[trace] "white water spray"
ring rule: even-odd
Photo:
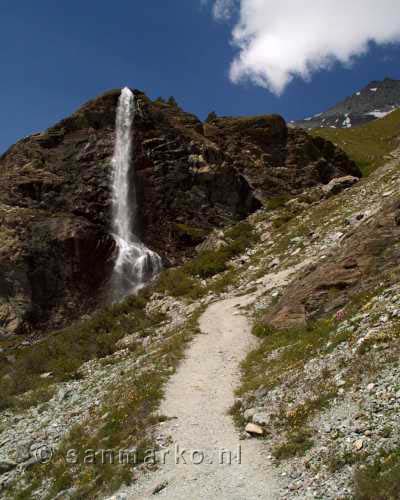
[[[116,139],[113,159],[112,186],[113,228],[113,235],[117,245],[118,253],[114,268],[113,277],[114,291],[117,297],[121,298],[126,295],[138,291],[161,270],[162,264],[159,255],[147,248],[134,234],[137,217],[137,201],[134,181],[129,182],[130,177],[134,178],[130,172],[131,163],[132,127],[135,111],[135,98],[130,89],[124,88],[120,95],[116,119]]]

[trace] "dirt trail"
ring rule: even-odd
[[[286,271],[265,277],[256,293],[220,301],[210,305],[200,319],[201,334],[196,337],[188,351],[187,356],[167,386],[165,397],[160,409],[161,413],[171,419],[162,426],[162,433],[171,437],[171,445],[165,453],[164,465],[156,472],[145,476],[133,486],[112,498],[117,499],[131,499],[150,498],[156,493],[157,497],[178,500],[182,499],[201,500],[210,498],[235,500],[272,499],[277,498],[277,482],[263,443],[257,439],[240,440],[228,411],[234,402],[234,391],[240,381],[240,363],[257,342],[251,331],[251,325],[239,308],[254,302],[257,296],[274,287],[285,283],[289,276],[301,266]]]

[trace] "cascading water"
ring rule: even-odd
[[[124,88],[120,95],[116,119],[116,134],[114,154],[112,162],[113,166],[112,179],[113,235],[117,245],[118,253],[114,268],[113,275],[114,294],[118,298],[138,291],[161,270],[162,264],[160,256],[146,247],[134,234],[137,217],[137,202],[135,184],[129,182],[130,177],[135,177],[130,175],[132,140],[132,126],[136,108],[134,95],[129,88]]]

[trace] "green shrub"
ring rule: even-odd
[[[160,275],[156,288],[156,290],[177,297],[181,297],[185,296],[194,299],[201,297],[204,292],[199,285],[197,281],[182,268],[178,268],[176,269],[170,269],[163,271]]]
[[[311,438],[311,432],[306,429],[301,429],[288,434],[286,441],[282,444],[274,447],[272,453],[275,458],[279,460],[284,460],[289,458],[302,456],[313,446],[313,442]]]
[[[353,479],[354,483],[354,500],[397,500],[400,496],[400,449],[396,449],[391,452],[386,452],[382,451],[372,464],[360,467],[355,471]]]
[[[249,223],[244,221],[237,224],[232,227],[226,231],[225,235],[228,239],[232,240],[231,246],[233,245],[236,251],[243,251],[247,248],[252,244],[258,241],[258,237],[254,230],[253,226]]]
[[[176,297],[187,297],[196,299],[204,295],[206,291],[198,283],[198,278],[205,279],[210,278],[227,270],[229,260],[236,256],[241,254],[253,243],[257,241],[257,236],[254,231],[252,226],[246,222],[241,222],[230,228],[225,233],[225,237],[229,243],[224,247],[218,250],[206,250],[200,253],[194,258],[179,268],[166,270],[161,273],[155,289]],[[227,286],[232,278],[232,274],[227,274],[223,281],[215,285],[215,290],[222,289]]]
[[[259,338],[263,338],[268,337],[268,336],[273,334],[273,329],[268,325],[262,322],[258,322],[254,324],[252,331],[253,335],[254,335]]]
[[[279,217],[273,220],[273,226],[275,229],[279,229],[281,228],[285,225],[289,223],[293,218],[293,215],[287,212],[286,212]]]
[[[329,471],[333,474],[337,472],[343,468],[348,465],[353,465],[362,461],[366,457],[362,454],[356,454],[350,451],[345,451],[338,454],[334,452],[332,452],[326,457],[325,462]]]
[[[271,328],[267,326],[263,327],[256,326],[255,334],[262,337],[260,345],[254,350],[250,352],[242,364],[243,379],[239,394],[255,390],[260,387],[273,388],[288,371],[304,364],[320,349],[324,348],[331,337],[333,327],[331,321],[325,320],[319,320],[305,325],[282,330]],[[278,350],[279,354],[270,359],[269,355]]]
[[[216,294],[220,294],[224,292],[229,286],[235,283],[236,275],[235,271],[232,270],[225,273],[221,276],[217,278],[214,282],[209,285],[208,289],[212,292]]]
[[[202,278],[208,278],[227,270],[227,262],[233,258],[245,252],[247,248],[256,242],[258,238],[252,226],[246,222],[241,222],[225,231],[225,238],[230,243],[218,250],[208,250],[202,252],[190,262],[184,266],[186,271],[193,276],[199,276]]]
[[[209,113],[208,113],[207,117],[205,121],[207,123],[209,123],[217,119],[218,118],[217,114],[213,111]]]
[[[92,318],[50,335],[42,341],[18,351],[15,362],[11,365],[5,362],[0,365],[0,387],[1,391],[0,408],[6,408],[13,404],[13,398],[43,385],[43,381],[40,377],[41,374],[51,372],[53,382],[63,381],[77,377],[77,371],[82,364],[89,360],[103,358],[115,352],[117,341],[129,334],[142,330],[158,323],[163,320],[163,316],[148,316],[145,311],[147,299],[143,294],[138,296],[129,297],[122,303],[110,306],[96,313]]]
[[[170,106],[178,108],[178,104],[176,100],[173,96],[170,96],[167,102]]]
[[[290,196],[286,195],[280,195],[282,196],[278,196],[270,198],[264,203],[265,207],[269,210],[276,210],[276,209],[284,207],[286,203],[290,198]]]
[[[230,258],[230,252],[224,248],[217,251],[203,251],[194,259],[189,263],[185,265],[185,270],[193,276],[198,276],[204,279],[208,278],[227,270],[227,263]]]

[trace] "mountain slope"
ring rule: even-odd
[[[110,275],[115,257],[115,245],[111,233],[111,204],[110,181],[114,143],[116,109],[120,90],[113,90],[80,107],[78,111],[46,131],[21,140],[0,157],[0,332],[0,336],[62,327],[71,320],[92,310],[106,298]],[[135,90],[137,110],[132,134],[134,166],[130,182],[135,183],[138,205],[137,231],[141,241],[161,255],[166,265],[175,265],[194,254],[195,248],[211,230],[241,219],[253,212],[269,197],[284,195],[291,196],[309,187],[328,182],[334,177],[350,174],[360,176],[358,168],[344,153],[325,140],[311,137],[301,130],[289,130],[281,117],[272,115],[242,118],[219,118],[205,124],[176,105],[150,101],[142,92]]]
[[[110,352],[83,364],[77,377],[71,373],[60,381],[55,373],[49,375],[48,363],[34,365],[31,350],[28,368],[35,368],[36,383],[45,384],[49,394],[19,394],[18,401],[30,409],[0,412],[1,443],[0,462],[11,469],[3,475],[5,498],[16,499],[16,492],[35,499],[71,494],[71,498],[103,498],[123,484],[133,483],[133,490],[123,488],[114,498],[136,498],[135,488],[143,483],[143,468],[117,463],[83,463],[84,449],[107,449],[117,457],[118,450],[152,448],[165,451],[182,428],[199,423],[199,406],[188,412],[195,397],[201,398],[201,407],[210,413],[211,430],[217,414],[223,421],[227,416],[216,411],[215,390],[229,385],[218,381],[232,375],[231,368],[240,362],[220,343],[246,329],[244,315],[255,322],[254,332],[262,339],[243,364],[243,379],[233,411],[242,438],[251,439],[244,426],[266,436],[255,443],[245,442],[242,449],[262,453],[263,464],[258,454],[253,463],[268,468],[271,458],[279,473],[275,475],[280,497],[340,499],[358,491],[355,500],[376,499],[389,477],[397,488],[399,483],[391,469],[398,463],[400,394],[398,388],[399,318],[399,206],[398,202],[399,156],[375,174],[336,196],[315,202],[314,188],[274,210],[260,209],[246,221],[258,235],[243,252],[230,260],[228,268],[197,282],[203,293],[201,298],[193,298],[191,290],[175,299],[155,288],[140,299],[142,312],[167,315],[162,323],[148,318],[143,328],[132,327],[131,321],[139,315],[136,307],[121,306],[107,322],[110,329],[116,324],[127,333]],[[174,409],[160,417],[159,406],[164,381],[175,371],[186,344],[199,331],[194,326],[196,315],[189,330],[179,328],[191,314],[207,309],[199,324],[208,317],[217,339],[195,338],[185,362],[171,382],[174,389],[176,380],[190,384],[190,402],[179,384]],[[146,476],[150,481],[148,496],[157,493],[169,499],[192,485],[180,482],[180,472],[161,468]],[[215,496],[214,487],[229,488],[230,466],[218,468],[219,481],[210,481],[209,468],[193,467],[198,486]],[[35,463],[23,476],[16,460],[24,465],[35,457],[31,438],[41,432],[41,445],[54,450],[54,460],[46,465]],[[293,329],[275,331],[263,322],[269,314],[283,318],[286,305],[300,306],[305,315],[286,309],[297,324]],[[221,360],[212,372],[211,384],[200,384],[186,375],[204,369],[204,352],[195,355],[199,343],[211,360]],[[378,482],[369,497],[357,476],[357,464],[367,465],[370,480]],[[116,340],[98,331],[105,318],[86,324],[88,338]],[[382,450],[391,458],[386,476],[371,466]],[[245,466],[236,486],[249,484],[254,472]],[[5,359],[6,376],[1,377],[6,385],[17,366]],[[72,465],[65,460],[65,450],[78,450],[78,461]],[[197,445],[203,434],[190,431],[189,438]],[[217,232],[222,243],[227,237],[231,230]],[[206,448],[220,444],[220,432]],[[181,280],[183,268],[169,270]],[[243,222],[236,227],[236,237],[243,235]],[[230,331],[233,320],[239,322],[240,330]],[[270,485],[265,474],[257,487]],[[23,450],[15,452],[18,444],[25,443]],[[172,443],[186,448],[186,441]],[[27,354],[21,349],[19,361]],[[353,252],[360,239],[363,245]],[[233,311],[232,304],[243,306]]]
[[[307,129],[322,128],[350,128],[364,124],[374,120],[378,118],[382,118],[396,109],[400,107],[400,80],[395,80],[387,78],[382,81],[373,81],[361,90],[326,111],[300,121],[294,122],[296,126]]]
[[[400,454],[399,392],[400,310],[400,212],[399,208],[400,156],[399,150],[377,172],[336,195],[324,198],[325,186],[316,185],[274,208],[262,208],[228,229],[219,227],[205,242],[212,248],[182,266],[165,271],[159,281],[141,294],[31,346],[7,347],[0,354],[0,489],[3,498],[104,498],[125,485],[140,486],[143,475],[156,482],[147,495],[172,498],[194,484],[184,484],[175,468],[166,476],[162,467],[153,473],[142,466],[146,450],[156,448],[160,456],[172,444],[201,450],[204,434],[197,432],[199,421],[214,437],[205,447],[219,446],[224,430],[238,438],[226,424],[226,405],[215,404],[215,395],[222,386],[224,401],[230,400],[241,355],[248,338],[247,321],[252,321],[260,341],[242,364],[242,379],[232,411],[241,438],[247,438],[242,449],[256,452],[252,465],[277,466],[276,483],[278,497],[370,500],[398,497]],[[233,482],[241,499],[256,471],[245,465],[236,477],[228,467],[191,467],[200,496],[220,498]],[[87,450],[104,450],[116,460],[85,460]],[[137,467],[117,460],[121,449],[138,454]],[[137,498],[125,487],[114,498]],[[254,491],[271,484],[264,473]],[[47,455],[38,453],[38,448],[53,452],[53,459],[43,465]],[[178,366],[187,345],[193,339],[185,364]],[[76,460],[66,460],[66,450],[76,450]],[[181,286],[190,273],[193,278],[186,290]],[[224,266],[218,266],[221,250],[226,252]],[[162,286],[166,275],[176,288]],[[196,377],[196,369],[207,377],[207,383]],[[180,443],[180,429],[190,438]],[[251,432],[265,437],[251,442]],[[180,384],[189,385],[190,400]],[[209,470],[221,474],[216,482]],[[164,385],[177,368],[176,378]],[[159,406],[165,389],[165,406]],[[210,420],[201,417],[210,411]],[[207,370],[207,355],[212,366]]]
[[[388,159],[388,155],[400,144],[400,110],[397,110],[387,116],[356,128],[348,129],[334,129],[326,128],[313,130],[312,135],[319,136],[331,141],[345,151],[357,164],[362,171],[363,175],[367,175],[383,164]]]

